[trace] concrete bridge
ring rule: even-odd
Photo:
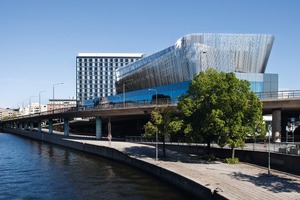
[[[91,117],[95,118],[96,134],[96,138],[100,140],[102,133],[102,125],[103,121],[108,119],[108,118],[116,120],[126,117],[138,118],[147,116],[150,117],[151,112],[157,106],[151,102],[140,104],[140,102],[125,104],[122,103],[118,104],[112,104],[102,105],[101,107],[89,108],[74,108],[62,109],[24,116],[13,119],[6,120],[1,123],[3,126],[7,126],[13,128],[18,128],[33,129],[34,123],[38,125],[38,130],[40,133],[42,126],[42,121],[48,120],[49,127],[48,125],[49,133],[53,133],[53,122],[57,119],[63,119],[64,125],[64,134],[69,136],[69,122],[75,118],[87,118]],[[299,121],[300,111],[300,91],[294,91],[284,91],[268,93],[256,93],[263,103],[263,114],[272,114],[272,137],[274,142],[278,135],[286,135],[286,127],[291,118],[293,118]],[[177,111],[177,103],[168,106]]]
[[[137,119],[141,118],[146,117],[150,119],[151,112],[157,107],[163,106],[161,105],[154,105],[150,103],[142,105],[134,104],[133,103],[130,105],[125,105],[128,107],[123,107],[123,104],[117,105],[106,105],[102,107],[88,108],[79,108],[75,107],[71,108],[61,109],[34,114],[22,116],[15,118],[2,121],[0,124],[8,128],[12,128],[27,129],[31,130],[35,129],[34,124],[37,124],[38,132],[42,132],[42,122],[47,120],[49,133],[53,133],[53,126],[55,121],[63,121],[64,135],[69,136],[69,122],[77,118],[95,118],[96,135],[96,139],[100,139],[102,135],[102,125],[105,120],[106,124],[108,120],[117,121],[126,118]],[[177,106],[176,105],[169,105],[170,108],[176,110]]]

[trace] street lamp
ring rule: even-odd
[[[158,159],[158,130],[156,130],[156,162]],[[156,95],[156,105],[157,107],[157,102],[158,104],[157,99],[157,90],[155,89],[147,89],[150,91],[155,91]]]
[[[126,103],[125,100],[125,89],[126,83],[132,82],[134,80],[132,79],[128,80],[123,82],[123,107],[125,108]]]
[[[158,104],[158,102],[157,99],[158,101],[157,96],[157,90],[155,89],[147,89],[150,91],[154,91],[156,94],[156,107]]]
[[[45,92],[47,91],[40,91],[39,94],[39,111],[41,114],[41,93]]]
[[[55,83],[57,84],[53,84],[53,95],[52,106],[52,110],[54,113],[54,106],[55,92],[55,87],[56,85],[60,85],[64,83]]]
[[[29,114],[31,114],[31,98],[34,97],[38,97],[36,96],[30,96],[29,99]]]
[[[269,125],[268,128],[268,134],[269,132],[268,137],[269,135],[268,142],[268,175],[270,175],[271,174],[270,169],[270,140],[272,129],[271,125]]]

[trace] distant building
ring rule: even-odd
[[[7,117],[11,117],[18,116],[18,110],[16,109],[4,108],[0,108],[0,120],[5,118]]]
[[[76,98],[79,104],[83,104],[85,100],[95,99],[104,97],[114,95],[116,94],[116,90],[115,83],[117,79],[116,74],[117,69],[128,64],[136,61],[144,55],[140,53],[79,53],[76,59]]]
[[[48,104],[47,105],[47,111],[52,111],[54,108],[54,110],[59,109],[75,107],[77,106],[77,102],[75,98],[71,99],[55,99],[54,101],[51,99],[50,99]]]

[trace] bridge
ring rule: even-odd
[[[64,125],[64,134],[69,136],[69,122],[75,118],[95,118],[96,134],[96,138],[100,139],[102,135],[102,123],[109,118],[109,119],[120,120],[125,117],[139,118],[144,117],[148,117],[150,120],[150,114],[155,107],[164,105],[167,103],[169,107],[177,111],[177,100],[166,102],[165,100],[162,102],[158,101],[156,106],[152,101],[132,102],[109,104],[99,105],[99,106],[90,108],[78,107],[61,109],[23,116],[8,120],[2,121],[3,126],[11,128],[23,128],[32,130],[34,123],[38,125],[38,130],[40,133],[42,126],[42,121],[48,120],[48,127],[49,133],[53,133],[53,123],[55,119],[63,119]],[[257,95],[261,100],[263,104],[263,114],[272,114],[272,138],[274,142],[277,136],[286,135],[286,127],[291,119],[297,119],[299,122],[300,110],[300,90],[289,90],[287,91],[280,91],[264,93],[257,93]]]
[[[2,126],[6,128],[11,128],[28,129],[32,131],[35,127],[34,126],[36,123],[38,132],[42,132],[42,122],[47,120],[49,133],[53,133],[53,128],[55,121],[63,121],[64,135],[69,136],[69,123],[73,120],[77,118],[91,118],[95,119],[96,135],[96,139],[100,139],[102,136],[102,124],[108,122],[108,120],[115,121],[121,120],[125,118],[137,119],[142,118],[146,118],[150,119],[151,112],[157,107],[165,106],[165,101],[159,102],[158,100],[157,105],[150,102],[142,101],[144,102],[131,102],[125,104],[121,103],[100,105],[100,106],[90,108],[82,107],[76,107],[60,109],[33,114],[21,116],[15,118],[4,120],[1,123]],[[168,106],[175,111],[177,111],[177,104],[169,104]]]

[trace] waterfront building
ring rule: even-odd
[[[18,115],[18,111],[17,109],[5,108],[0,108],[0,120],[1,120],[5,118],[17,117]]]
[[[182,94],[186,92],[190,82],[193,78],[195,74],[199,74],[203,70],[211,68],[228,73],[235,73],[239,79],[248,80],[251,85],[251,90],[255,92],[261,92],[278,91],[278,74],[266,74],[265,72],[275,36],[264,34],[191,34],[181,38],[173,45],[154,54],[144,57],[137,61],[117,69],[117,75],[116,90],[117,94],[126,93],[121,96],[126,97],[125,101],[133,101],[148,100],[152,98],[154,93],[170,97],[170,99],[176,99]],[[121,100],[115,96],[111,96],[107,99],[112,102],[117,102]]]
[[[67,99],[58,99],[52,100],[54,99],[49,99],[49,103],[47,105],[47,111],[55,110],[58,109],[62,109],[76,107],[77,105],[77,101],[74,96],[73,98]]]
[[[99,98],[110,96],[116,94],[116,90],[115,83],[117,79],[116,74],[117,69],[128,64],[136,61],[144,55],[140,53],[79,53],[76,59],[76,98],[79,104],[81,104],[86,100],[94,99]]]

